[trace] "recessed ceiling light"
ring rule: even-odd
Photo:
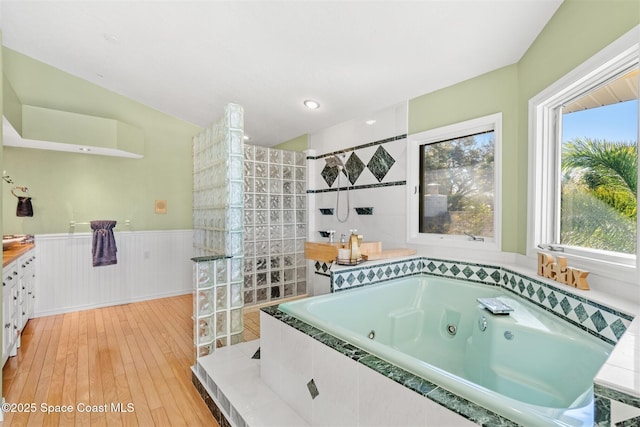
[[[369,120],[365,121],[365,124],[370,125],[372,125],[376,123],[376,120],[370,119],[372,120]]]
[[[308,99],[304,101],[304,104],[307,108],[312,109],[318,109],[320,106],[319,102],[311,99]]]

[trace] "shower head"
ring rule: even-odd
[[[325,161],[328,167],[339,167],[337,168],[342,169],[344,168],[344,164],[342,160],[337,156],[339,155],[332,155],[330,156],[325,158]]]

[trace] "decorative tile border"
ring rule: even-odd
[[[331,271],[331,292],[336,292],[386,281],[414,275],[418,275],[422,273],[423,263],[422,258],[395,261],[379,264],[361,264],[360,266],[336,271]]]
[[[491,265],[419,257],[415,257],[378,264],[363,264],[356,267],[331,271],[331,291],[335,292],[416,275],[430,275],[440,277],[451,278],[484,285],[499,286],[586,331],[592,335],[614,346],[633,320],[634,317],[601,304],[573,294],[568,290],[558,288],[508,269]]]
[[[322,261],[316,261],[314,265],[316,275],[317,274],[321,274],[330,277],[330,268],[331,270],[332,263],[320,262]]]
[[[314,160],[332,156],[335,155],[342,154],[360,149],[366,148],[391,142],[401,140],[407,138],[407,134],[403,134],[387,138],[380,140],[371,142],[345,149],[337,151],[326,153],[322,155],[314,156],[307,156],[306,158],[309,160]]]
[[[347,187],[333,188],[322,189],[312,190],[307,190],[307,193],[312,194],[316,193],[335,192],[339,190],[341,191],[349,189],[350,190],[357,190],[366,189],[379,188],[393,186],[399,186],[406,185],[406,180],[398,181],[382,183],[377,184],[357,185]]]
[[[470,282],[494,286],[499,285],[502,275],[500,267],[485,264],[471,263],[437,259],[427,258],[423,258],[423,265],[424,263],[423,274],[432,275],[440,277],[452,278]]]
[[[407,137],[406,133],[388,138],[316,156],[307,156],[308,161],[326,160],[333,156],[340,156],[344,167],[340,167],[332,162],[325,164],[320,161],[320,185],[325,191],[330,190],[337,191],[337,188],[331,188],[342,174],[347,178],[349,189],[357,190],[367,188],[376,188],[375,184],[382,184],[386,177],[385,185],[390,183],[389,173],[398,159],[394,158],[399,156],[394,148],[396,144],[389,145],[386,149],[382,144],[393,143],[401,144]],[[317,189],[308,192],[322,192]],[[374,151],[369,147],[377,147]],[[342,185],[342,181],[337,182]],[[359,181],[360,185],[356,185]]]
[[[615,345],[629,326],[633,317],[614,309],[573,294],[560,288],[554,287],[535,279],[519,274],[504,268],[502,287],[589,333],[610,344]]]
[[[612,417],[612,407],[611,402],[616,401],[636,408],[640,408],[640,398],[597,384],[594,384],[595,405],[594,410],[594,426],[608,426],[612,425],[611,421]],[[619,421],[614,425],[617,427],[635,427],[640,425],[640,416],[634,415],[624,421]],[[616,413],[615,415],[621,415]]]

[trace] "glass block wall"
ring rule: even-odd
[[[244,214],[245,234],[244,283],[244,305],[255,305],[290,297],[306,294],[307,290],[306,275],[306,261],[304,257],[304,242],[307,236],[306,154],[299,152],[292,152],[245,144],[244,149]]]
[[[229,258],[211,265],[194,263],[194,318],[195,342],[200,357],[214,346],[204,346],[205,341],[214,343],[217,348],[242,341],[243,321],[242,315],[243,299],[243,247],[244,241],[243,214],[244,181],[243,174],[244,151],[243,110],[240,105],[228,104],[223,116],[193,140],[193,217],[195,254],[199,257],[224,256]],[[208,334],[203,342],[198,338],[203,329],[198,323],[206,318],[204,329]],[[211,282],[202,282],[203,274],[207,269]],[[212,312],[200,313],[200,307],[206,307]]]
[[[243,253],[243,235],[242,218],[244,185],[243,176],[243,110],[239,105],[229,104],[225,109],[224,116],[202,133],[194,137],[193,154],[194,170],[193,201],[194,247],[198,256],[223,254],[242,257]]]
[[[242,282],[237,276],[234,284],[234,273],[231,266],[234,259],[226,256],[206,256],[193,258],[194,264],[194,342],[196,349],[196,357],[201,357],[211,354],[216,348],[238,343],[242,341],[243,323]]]

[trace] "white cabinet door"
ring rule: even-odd
[[[12,340],[12,324],[11,320],[12,312],[12,299],[11,282],[9,279],[10,275],[9,266],[4,269],[2,280],[3,278],[2,298],[3,296],[2,311],[2,364],[4,365],[9,356],[10,347]]]
[[[18,328],[21,332],[24,328],[28,320],[32,317],[34,277],[34,257],[31,250],[17,260],[19,270],[18,305]]]
[[[26,269],[25,273],[24,278],[26,282],[26,292],[24,296],[26,305],[26,320],[33,318],[34,311],[35,287],[35,255],[28,255],[26,262]],[[32,251],[28,254],[30,254],[34,251]]]
[[[29,318],[33,316],[35,275],[34,251],[32,250],[3,268],[2,311],[2,366],[9,357],[17,355],[17,349],[20,345],[20,335]]]
[[[17,260],[3,268],[3,350],[2,359],[4,364],[7,358],[16,355],[18,331],[17,313],[18,307],[19,269]]]

